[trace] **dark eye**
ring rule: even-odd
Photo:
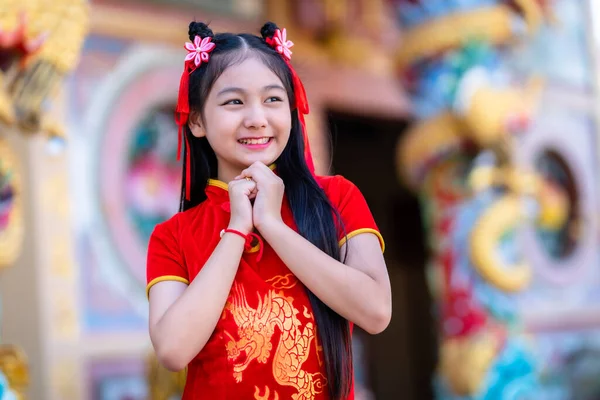
[[[237,99],[233,99],[228,101],[224,103],[222,104],[224,105],[237,105],[242,104],[241,100]]]
[[[279,102],[283,100],[281,98],[276,96],[271,96],[273,97],[269,97],[266,102]]]

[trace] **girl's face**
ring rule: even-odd
[[[216,155],[218,163],[218,178],[227,183],[253,163],[258,161],[267,165],[271,164],[280,156],[288,141],[291,129],[291,115],[287,93],[280,79],[258,59],[251,57],[226,69],[214,84],[205,103],[204,118],[190,125],[193,135],[199,137],[205,136]]]

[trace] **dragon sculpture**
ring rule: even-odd
[[[42,131],[52,137],[64,137],[64,130],[59,123],[48,115],[47,103],[56,95],[64,78],[77,64],[80,52],[88,27],[88,2],[83,0],[57,0],[50,3],[40,0],[3,0],[0,10],[0,122],[8,126],[13,126],[23,132],[35,133]]]
[[[543,84],[536,76],[525,82],[514,79],[504,62],[503,52],[535,33],[544,22],[552,19],[548,4],[537,0],[469,0],[457,2],[442,1],[396,0],[391,2],[405,32],[396,60],[401,79],[411,94],[417,120],[398,144],[398,171],[403,181],[419,195],[424,215],[431,257],[428,269],[429,283],[436,305],[439,324],[439,360],[435,386],[438,399],[497,399],[534,398],[539,384],[535,356],[520,327],[516,297],[530,286],[532,274],[517,237],[518,228],[531,221],[544,229],[558,229],[567,217],[569,206],[567,196],[560,188],[533,172],[524,170],[513,163],[515,141],[518,135],[526,133],[535,112]],[[536,205],[531,212],[527,205],[532,202]]]

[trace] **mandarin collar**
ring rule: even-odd
[[[225,212],[230,212],[230,207],[228,189],[228,184],[224,182],[214,179],[209,179],[206,186],[205,191],[208,200],[221,207]]]

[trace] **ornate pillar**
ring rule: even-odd
[[[438,321],[439,361],[435,382],[436,397],[447,399],[486,399],[536,396],[541,389],[540,361],[527,338],[523,315],[524,303],[535,280],[534,268],[520,233],[528,225],[552,235],[568,224],[572,202],[566,190],[554,181],[514,162],[522,140],[529,132],[540,101],[541,86],[536,76],[518,70],[509,59],[516,43],[527,44],[550,15],[544,1],[527,0],[456,3],[403,0],[391,1],[405,31],[396,59],[405,86],[410,92],[418,119],[398,145],[398,171],[404,182],[419,194],[427,230],[430,259],[428,267],[430,289],[436,303],[435,313]]]
[[[60,94],[62,79],[75,67],[87,29],[87,2],[82,0],[60,0],[50,3],[34,0],[4,0],[0,12],[0,268],[4,266],[0,287],[3,303],[2,326],[2,341],[17,344],[21,347],[0,345],[0,399],[4,390],[13,390],[18,398],[49,399],[81,398],[71,386],[79,380],[76,366],[67,360],[73,357],[72,347],[77,341],[76,307],[78,291],[72,255],[72,242],[69,218],[67,158]],[[35,367],[28,374],[27,363]]]
[[[10,267],[17,259],[23,246],[24,232],[24,207],[22,193],[23,180],[21,167],[18,156],[12,146],[7,141],[0,138],[0,270]],[[0,400],[11,394],[19,399],[24,395],[29,379],[26,358],[22,350],[18,347],[10,345],[4,343],[0,331]],[[2,315],[2,305],[0,301],[0,323]]]

